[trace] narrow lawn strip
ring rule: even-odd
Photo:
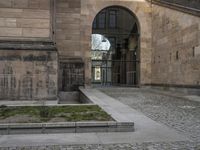
[[[32,123],[53,122],[68,122],[87,121],[111,121],[113,120],[110,115],[109,115],[98,106],[96,105],[77,105],[73,106],[69,105],[71,106],[8,106],[10,107],[4,106],[0,106],[0,123]]]

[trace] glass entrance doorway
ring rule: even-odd
[[[91,52],[92,64],[92,84],[109,85],[124,85],[133,86],[138,84],[139,68],[139,36],[137,20],[132,13],[125,9],[121,7],[110,7],[102,10],[95,18],[93,23],[92,38],[92,48]]]

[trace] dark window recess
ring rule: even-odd
[[[117,44],[116,51],[116,53],[113,57],[113,59],[119,60],[121,57],[121,44]]]
[[[124,48],[127,49],[128,49],[129,44],[128,46],[129,43],[129,39],[127,38],[128,39],[124,39]]]
[[[116,46],[116,38],[114,37],[110,37],[108,38],[111,45],[111,50],[112,48],[113,52],[115,52]]]
[[[138,32],[138,28],[136,23],[135,23],[132,29],[132,33],[137,33]]]
[[[192,50],[192,56],[195,57],[195,47],[193,47]]]
[[[106,24],[106,12],[101,12],[98,17],[98,28],[103,29],[105,28]]]
[[[117,26],[117,11],[115,10],[110,10],[109,13],[109,27],[112,28],[116,28]]]
[[[96,29],[97,27],[97,18],[95,18],[93,22],[93,29]]]
[[[176,60],[179,60],[179,53],[180,52],[176,51]]]

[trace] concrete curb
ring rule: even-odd
[[[121,122],[109,121],[107,122],[68,122],[48,123],[26,123],[6,124],[0,124],[0,135],[25,134],[41,134],[60,133],[79,133],[98,132],[133,132],[134,130],[134,123],[132,122]]]

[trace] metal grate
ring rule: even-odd
[[[92,82],[93,84],[110,85],[126,85],[133,86],[137,84],[137,69],[136,69],[138,61],[129,61],[111,60],[92,60]]]

